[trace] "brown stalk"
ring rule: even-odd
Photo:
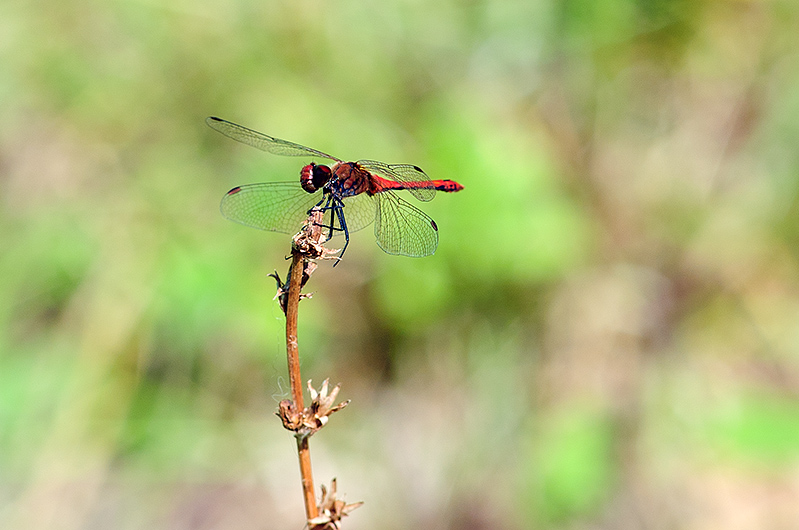
[[[362,503],[347,504],[337,498],[334,478],[329,491],[322,487],[322,498],[318,506],[315,499],[309,444],[309,438],[326,424],[330,415],[348,405],[349,401],[334,404],[340,388],[339,384],[329,391],[327,379],[317,392],[308,380],[308,388],[312,401],[308,408],[304,406],[298,346],[297,327],[299,299],[311,297],[300,292],[316,268],[315,259],[336,259],[330,257],[333,252],[323,246],[325,239],[322,229],[322,211],[313,208],[302,230],[293,239],[291,263],[287,282],[284,286],[276,272],[272,276],[277,280],[280,304],[286,315],[286,339],[288,368],[292,399],[280,401],[277,414],[281,419],[285,428],[293,432],[296,438],[307,524],[310,530],[339,529],[342,518]]]
[[[297,411],[302,411],[304,408],[297,335],[297,321],[302,277],[305,259],[297,248],[292,248],[292,261],[290,273],[288,294],[286,302],[286,338],[289,378],[293,401]],[[307,521],[316,518],[318,513],[315,497],[308,436],[296,436],[304,501]]]

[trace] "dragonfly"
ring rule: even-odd
[[[420,201],[430,201],[437,191],[456,192],[463,189],[462,185],[452,180],[432,180],[417,165],[401,164],[388,164],[372,160],[347,162],[318,150],[267,135],[217,117],[208,117],[205,122],[213,129],[239,142],[276,155],[316,157],[333,161],[330,165],[311,163],[304,166],[300,172],[299,182],[275,182],[250,184],[234,187],[223,197],[220,207],[223,216],[238,223],[263,230],[291,234],[299,230],[312,208],[317,207],[323,211],[323,226],[329,237],[343,234],[345,241],[338,258],[340,259],[349,244],[350,234],[374,223],[374,233],[378,246],[388,254],[421,257],[432,255],[438,246],[438,226],[428,215],[398,196],[395,192],[405,190]]]

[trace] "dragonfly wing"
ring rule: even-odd
[[[249,226],[263,230],[292,234],[298,232],[301,228],[308,215],[308,211],[322,198],[320,193],[308,193],[295,182],[286,182],[282,183],[263,183],[246,185],[234,188],[227,193],[221,201],[220,208],[222,215],[228,219]]]
[[[438,233],[436,223],[423,212],[391,192],[385,192],[374,195],[377,200],[377,215],[375,219],[375,236],[378,244],[386,253],[414,257],[422,257],[431,255],[435,252],[438,242]]]
[[[361,160],[357,163],[365,169],[397,182],[408,185],[407,190],[418,200],[426,202],[432,200],[436,191],[432,182],[428,175],[418,166],[406,164],[386,164],[382,162],[370,160]]]
[[[375,219],[377,211],[377,200],[376,196],[369,196],[365,192],[357,195],[343,198],[343,203],[344,207],[343,212],[349,233],[360,230],[372,223]]]
[[[332,156],[317,150],[284,140],[269,136],[225,120],[215,117],[208,117],[205,122],[215,130],[237,141],[274,154],[286,156],[312,156],[324,158],[340,162],[340,160]]]

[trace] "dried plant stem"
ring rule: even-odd
[[[286,337],[288,368],[292,396],[296,410],[304,410],[302,381],[300,371],[297,332],[298,308],[304,264],[304,258],[298,250],[294,249],[292,253],[292,261],[286,307]],[[299,435],[296,436],[304,501],[307,521],[318,517],[318,508],[315,501],[315,497],[309,446],[309,436]]]
[[[330,391],[329,380],[325,379],[318,390],[313,387],[310,379],[307,384],[311,399],[309,407],[304,407],[297,334],[298,308],[299,300],[311,296],[301,294],[302,288],[316,268],[316,259],[331,259],[332,252],[324,247],[323,218],[324,210],[313,207],[301,231],[293,238],[292,251],[292,260],[287,284],[283,285],[277,273],[272,274],[278,284],[277,297],[286,316],[286,337],[288,368],[292,400],[285,399],[280,402],[276,414],[282,421],[284,428],[294,433],[297,445],[307,525],[308,530],[341,529],[341,519],[363,503],[346,503],[337,496],[335,478],[331,483],[329,491],[322,485],[322,497],[316,505],[310,455],[309,438],[327,424],[330,416],[348,405],[350,400],[335,404],[340,388],[338,384]]]
[[[298,308],[300,296],[303,265],[303,258],[299,252],[295,250],[292,253],[292,261],[289,280],[289,286],[286,310],[286,338],[288,367],[292,397],[296,406],[300,410],[304,409],[302,383],[300,371],[297,332]]]

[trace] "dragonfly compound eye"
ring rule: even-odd
[[[303,167],[301,174],[301,185],[304,190],[310,193],[313,193],[322,188],[330,179],[332,174],[331,170],[328,166],[312,163]]]

